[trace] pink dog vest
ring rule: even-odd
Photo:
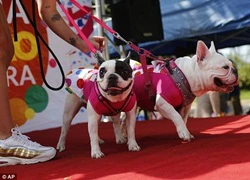
[[[99,115],[112,116],[116,115],[121,112],[127,112],[131,110],[134,106],[136,101],[136,97],[134,92],[131,92],[127,98],[125,100],[113,103],[101,95],[97,85],[96,78],[98,71],[99,70],[93,69],[89,69],[79,68],[71,71],[66,75],[66,84],[67,88],[66,88],[69,92],[74,93],[79,97],[85,99],[83,100],[89,101],[94,109]],[[87,104],[84,104],[85,109]]]
[[[156,94],[160,94],[163,98],[175,108],[177,109],[183,106],[187,106],[193,101],[195,97],[192,93],[188,82],[186,78],[182,72],[178,67],[174,61],[175,60],[171,60],[169,66],[169,70],[166,66],[163,61],[152,61],[152,65],[148,65],[147,68],[150,79],[152,81],[152,85],[155,89]],[[136,95],[137,99],[137,103],[140,108],[154,111],[155,101],[150,100],[145,88],[145,82],[142,68],[143,67],[139,66],[134,68],[134,76],[135,80],[133,89]]]

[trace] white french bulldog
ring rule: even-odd
[[[111,116],[114,126],[114,130],[117,144],[125,143],[128,139],[128,147],[129,151],[139,151],[140,149],[135,139],[136,106],[136,98],[134,93],[132,90],[134,82],[133,77],[132,70],[129,64],[130,58],[126,58],[123,60],[109,60],[102,63],[98,70],[94,69],[89,69],[79,68],[74,70],[67,74],[66,81],[67,89],[72,93],[67,96],[65,106],[63,120],[63,124],[57,148],[59,151],[63,151],[65,148],[66,137],[72,121],[74,117],[81,107],[84,106],[87,108],[88,120],[88,129],[90,138],[91,150],[91,158],[100,158],[104,156],[104,154],[101,150],[99,143],[103,142],[98,135],[98,124],[101,119],[102,115]],[[120,129],[120,112],[126,112],[127,131],[128,133],[127,139],[124,137]]]
[[[153,90],[156,92],[153,101],[149,98],[147,92],[141,87],[145,86],[144,76],[142,68],[134,68],[134,89],[137,99],[137,105],[143,109],[154,111],[158,111],[164,118],[172,120],[177,130],[178,136],[185,141],[189,141],[193,138],[186,126],[187,121],[193,100],[197,97],[209,91],[213,91],[228,92],[232,91],[234,86],[238,80],[237,72],[233,66],[232,62],[217,52],[212,41],[209,50],[203,42],[198,40],[196,54],[192,58],[188,57],[183,57],[172,60],[167,64],[161,61],[152,61],[152,66],[148,65],[148,74],[152,83]]]

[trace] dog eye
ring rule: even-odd
[[[226,65],[222,67],[225,69],[229,69],[229,67],[230,66]]]
[[[129,71],[122,71],[122,76],[128,78],[129,76]]]
[[[99,70],[99,74],[100,78],[103,78],[106,72],[106,69],[104,67]]]
[[[129,72],[127,71],[123,71],[122,74],[124,75],[128,75]]]
[[[121,70],[120,74],[124,80],[129,80],[127,79],[131,77],[131,76],[130,72],[126,70],[122,71]]]

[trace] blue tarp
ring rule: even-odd
[[[211,40],[213,40],[217,49],[228,47],[232,47],[241,45],[250,44],[250,0],[160,0],[164,36],[164,40],[139,44],[139,46],[151,51],[154,55],[187,55],[195,52],[197,40],[202,40],[209,45]],[[110,46],[110,53],[112,57],[117,55],[114,50]]]

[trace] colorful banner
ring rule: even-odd
[[[18,125],[23,132],[46,129],[61,126],[62,122],[65,100],[67,93],[64,88],[58,91],[51,90],[45,85],[41,75],[37,46],[33,28],[29,21],[27,16],[19,1],[20,0],[16,0],[16,13],[18,42],[14,42],[15,50],[15,54],[7,73],[8,74],[9,100],[14,123]],[[87,67],[96,63],[96,59],[89,54],[85,54],[67,43],[53,33],[39,17],[36,8],[36,20],[38,29],[49,46],[53,51],[59,60],[63,68],[65,74],[72,69],[81,66]],[[57,63],[46,47],[41,43],[43,71],[45,74],[48,84],[53,87],[59,87],[62,82],[62,76]],[[64,5],[83,32],[88,36],[93,32],[93,20],[85,13],[76,8],[72,3],[67,0],[60,0]],[[12,0],[3,0],[3,4],[7,19],[11,32],[14,37],[13,26],[13,14],[12,10],[13,2]],[[73,123],[86,122],[87,120],[85,110],[83,107],[75,118]],[[29,14],[32,18],[32,4],[30,0],[22,0]],[[91,11],[91,0],[80,0],[77,2],[86,7]],[[58,10],[62,16],[72,29],[76,32],[74,27],[69,23],[58,5]]]

